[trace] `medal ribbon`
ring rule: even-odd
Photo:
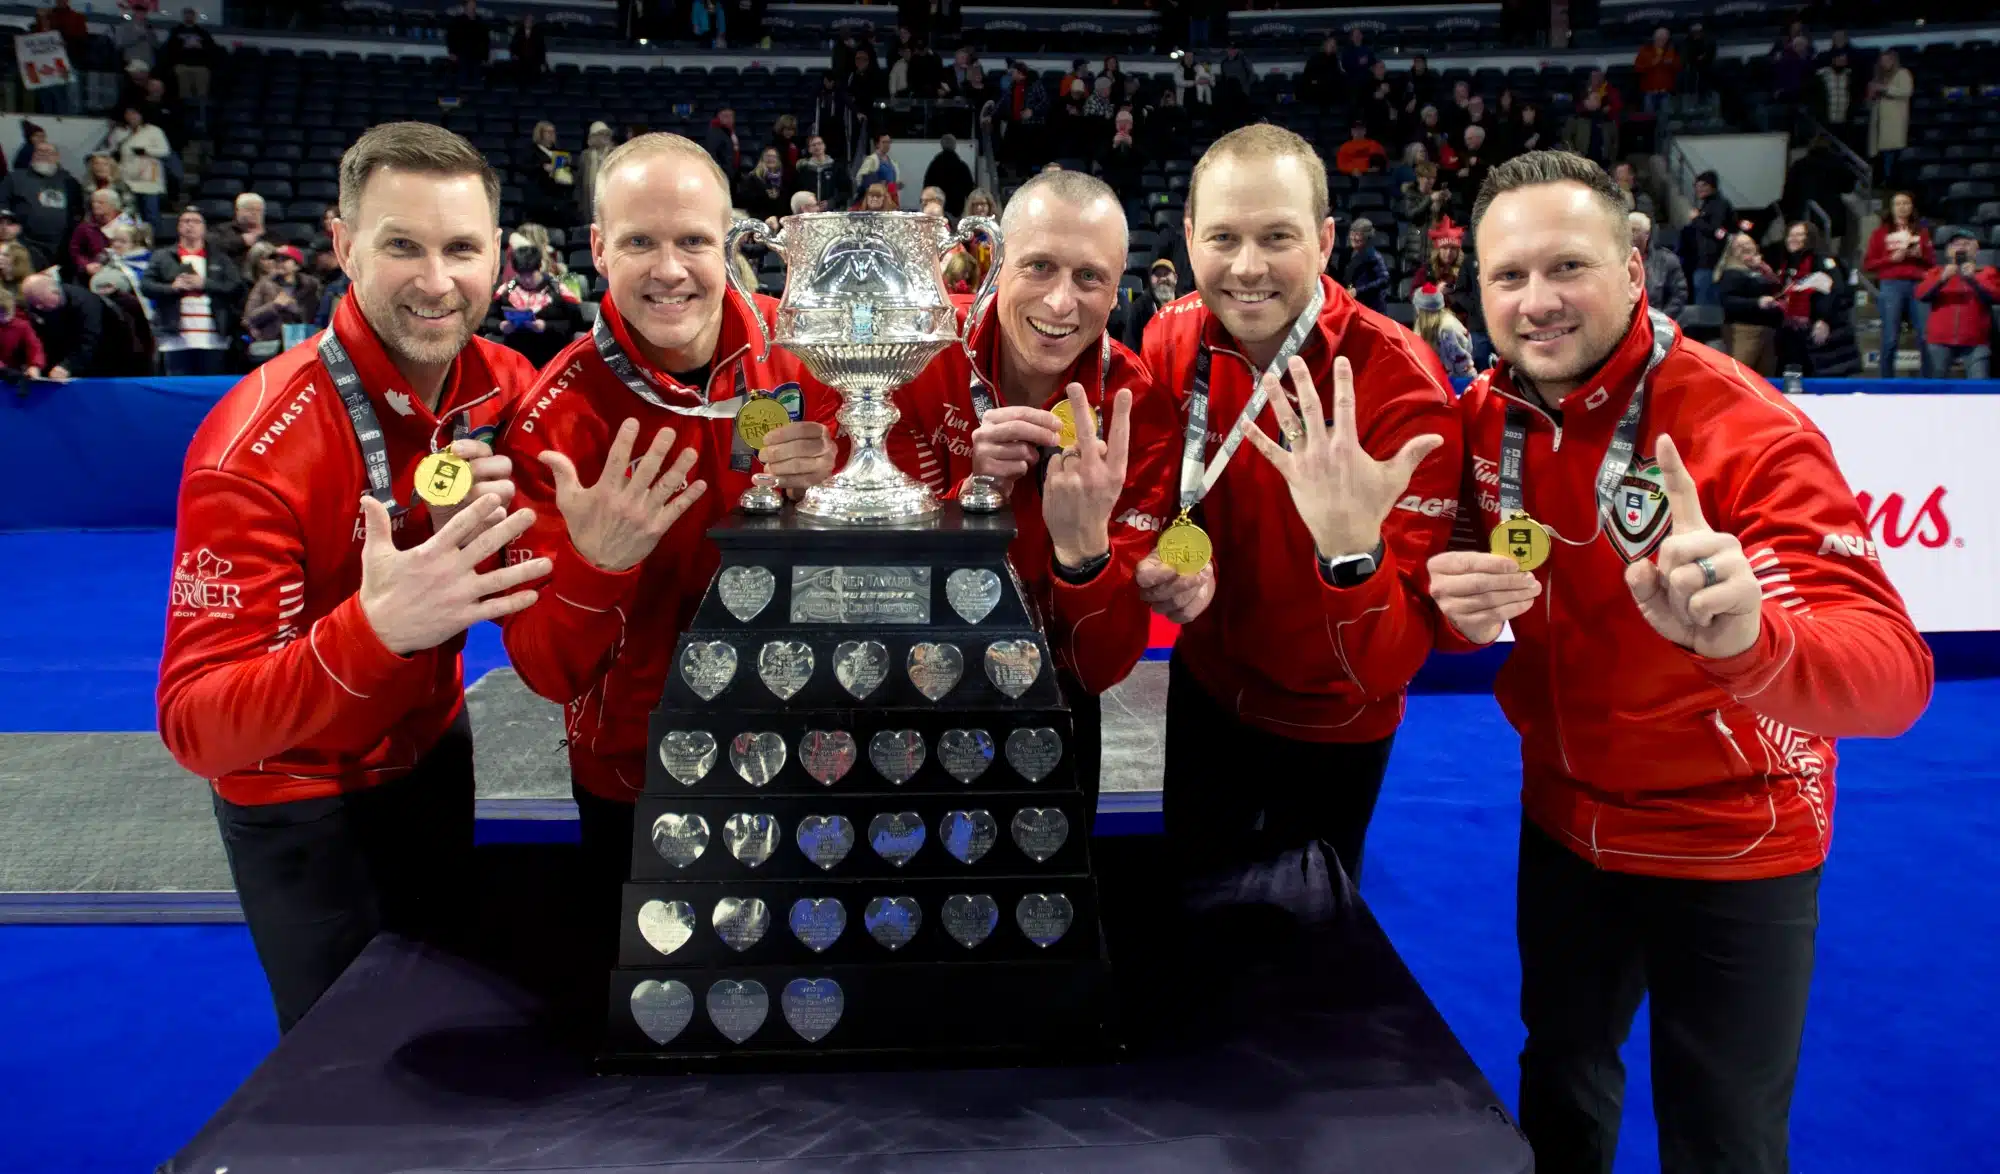
[[[593,328],[592,337],[599,356],[616,378],[635,394],[649,404],[679,415],[703,418],[732,418],[737,414],[746,398],[743,392],[743,378],[740,364],[738,368],[738,396],[730,400],[703,403],[692,408],[669,403],[654,391],[617,339],[604,315],[600,314]]]
[[[976,423],[983,422],[983,416],[996,406],[991,392],[979,375],[975,364],[969,378],[969,392]],[[1108,332],[1101,335],[1100,358],[1100,400],[1107,391],[1108,377],[1111,356],[1111,344]]]
[[[1615,492],[1632,465],[1649,378],[1672,347],[1678,330],[1672,320],[1658,311],[1649,311],[1654,343],[1646,366],[1641,374],[1632,397],[1617,424],[1594,483],[1600,514],[1608,516],[1615,510]],[[1499,473],[1499,512],[1502,520],[1525,512],[1523,485],[1525,443],[1529,420],[1529,410],[1511,401],[1506,408]]]
[[[393,515],[405,511],[395,498],[386,443],[378,417],[364,389],[353,363],[332,329],[328,328],[322,334],[319,350],[321,360],[327,368],[346,409],[361,452],[368,481],[370,495],[388,507]]]
[[[1198,351],[1184,437],[1184,452],[1181,468],[1180,511],[1187,513],[1211,491],[1242,442],[1246,428],[1251,427],[1269,399],[1263,377],[1272,373],[1282,373],[1288,361],[1302,350],[1320,314],[1324,299],[1323,287],[1315,283],[1310,300],[1297,319],[1270,365],[1254,379],[1253,393],[1222,442],[1213,461],[1204,466],[1202,458],[1206,445],[1212,350],[1204,341]]]

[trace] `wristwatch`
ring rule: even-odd
[[[1340,556],[1330,559],[1321,556],[1317,559],[1320,574],[1324,582],[1335,588],[1352,588],[1366,582],[1380,566],[1385,550],[1385,544],[1380,540],[1371,552]]]
[[[1067,566],[1052,556],[1051,560],[1055,575],[1072,586],[1080,586],[1091,581],[1109,565],[1110,555],[1108,551],[1091,558],[1076,567]]]

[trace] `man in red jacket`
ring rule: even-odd
[[[1561,152],[1531,152],[1493,170],[1473,211],[1487,319],[1503,362],[1462,397],[1467,460],[1459,515],[1467,544],[1430,562],[1443,646],[1486,646],[1511,620],[1516,641],[1495,690],[1521,740],[1524,776],[1517,915],[1525,1028],[1519,1115],[1543,1172],[1610,1171],[1625,1081],[1618,1054],[1641,998],[1650,992],[1654,1095],[1663,1170],[1786,1171],[1787,1123],[1813,963],[1819,875],[1831,835],[1836,737],[1898,735],[1917,718],[1929,698],[1932,659],[1877,560],[1867,524],[1822,435],[1790,402],[1722,354],[1686,340],[1644,301],[1645,261],[1631,246],[1618,189],[1597,165]]]
[[[1124,209],[1110,186],[1081,172],[1061,171],[1038,174],[1011,197],[1002,222],[1005,256],[991,310],[974,319],[966,348],[950,347],[896,396],[901,419],[891,438],[891,454],[901,468],[925,479],[942,497],[955,498],[970,476],[981,476],[1009,496],[1018,530],[1008,556],[1045,621],[1074,721],[1074,749],[1088,793],[1097,793],[1101,746],[1098,695],[1127,676],[1146,648],[1151,612],[1133,589],[1132,575],[1169,518],[1179,425],[1172,395],[1156,388],[1143,363],[1106,331],[1128,247]],[[1075,434],[1067,438],[1058,410],[1067,414]]]
[[[464,711],[460,652],[465,628],[533,604],[535,591],[508,592],[549,572],[546,559],[480,570],[534,521],[530,511],[503,512],[513,494],[505,461],[489,456],[481,439],[500,426],[534,373],[517,354],[475,338],[498,269],[498,178],[462,138],[425,123],[397,123],[371,129],[343,157],[335,249],[353,285],[328,331],[264,365],[223,397],[197,432],[186,457],[158,700],[161,737],[182,766],[212,781],[216,814],[246,920],[271,986],[282,1030],[296,1022],[380,929],[434,934],[462,913],[450,894],[470,861],[474,802],[471,737]],[[459,460],[434,455],[449,444]]]
[[[524,682],[537,694],[564,705],[571,771],[588,865],[598,883],[615,887],[629,872],[634,802],[643,789],[649,714],[662,697],[678,635],[693,616],[720,560],[705,531],[736,505],[758,466],[795,492],[830,476],[837,451],[830,429],[838,397],[809,378],[789,351],[765,349],[757,318],[773,319],[776,302],[739,296],[728,287],[723,243],[732,211],[727,179],[701,146],[679,136],[649,133],[620,146],[604,161],[591,236],[592,257],[610,285],[594,332],[571,343],[546,368],[499,444],[514,460],[523,502],[536,508],[538,520],[509,556],[551,559],[554,573],[539,600],[506,623],[506,647]],[[751,393],[776,396],[793,416],[753,450],[736,428],[735,411]]]
[[[1424,598],[1426,560],[1447,546],[1455,507],[1460,440],[1451,391],[1437,357],[1411,333],[1359,304],[1322,272],[1336,240],[1323,163],[1303,138],[1260,124],[1224,135],[1197,164],[1190,185],[1185,229],[1198,292],[1161,309],[1145,335],[1145,363],[1180,399],[1196,443],[1184,447],[1176,501],[1182,513],[1134,574],[1144,596],[1182,628],[1170,667],[1164,804],[1168,835],[1186,863],[1233,862],[1323,841],[1352,877],[1360,874],[1363,842],[1402,713],[1405,688],[1432,646],[1434,613]],[[1266,432],[1266,403],[1287,444],[1281,449]],[[1246,433],[1261,455],[1233,459]],[[1214,558],[1191,558],[1204,532]]]
[[[1965,379],[1987,379],[1990,369],[1993,308],[2000,303],[2000,270],[1978,264],[1979,242],[1965,229],[1945,229],[1946,263],[1930,271],[1916,289],[1916,297],[1932,307],[1924,331],[1931,376],[1946,378],[1955,362],[1962,362]]]

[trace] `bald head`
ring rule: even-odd
[[[1059,170],[1040,173],[1021,186],[1007,204],[1001,218],[1002,235],[1010,239],[1033,220],[1038,223],[1050,216],[1069,218],[1098,232],[1115,232],[1120,262],[1129,245],[1129,232],[1122,207],[1114,190],[1102,180],[1082,172]]]
[[[676,198],[699,198],[711,193],[720,207],[718,218],[723,232],[729,227],[731,202],[729,181],[719,166],[700,145],[680,135],[658,132],[637,136],[614,148],[605,158],[593,210],[593,224],[601,230],[606,223],[606,208],[615,200],[644,197],[649,193],[664,198],[670,190]]]
[[[47,273],[37,273],[28,277],[22,284],[22,299],[32,310],[43,311],[52,309],[61,304],[62,297],[60,283]]]

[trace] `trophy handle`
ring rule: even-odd
[[[983,233],[993,242],[993,256],[990,268],[975,296],[967,317],[961,344],[972,337],[990,307],[995,296],[1004,256],[1004,239],[999,224],[990,217],[973,216],[961,219],[958,229],[941,252],[940,257],[954,248],[971,244],[975,232]]]
[[[782,250],[786,239],[783,229],[773,233],[764,222],[749,218],[742,218],[735,221],[726,234],[724,244],[726,277],[730,285],[751,308],[764,343],[763,351],[758,358],[760,362],[768,359],[773,343],[771,328],[761,312],[757,311],[755,299],[756,290],[744,284],[734,263],[745,240],[754,240],[772,249]]]

